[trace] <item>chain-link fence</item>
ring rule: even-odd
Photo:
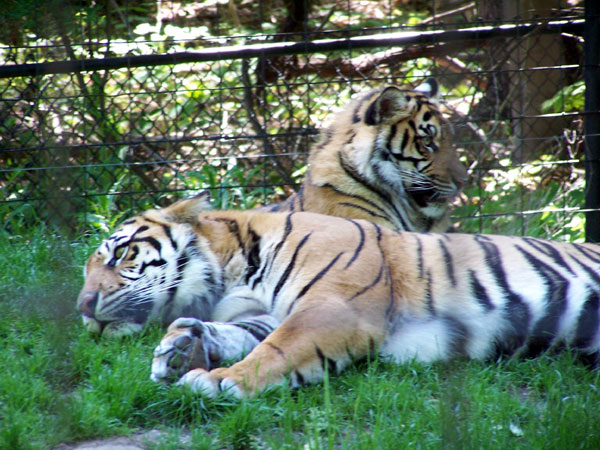
[[[50,223],[75,232],[94,226],[108,228],[123,215],[208,188],[217,207],[252,207],[286,198],[301,182],[309,149],[321,124],[354,94],[384,84],[417,84],[431,74],[440,82],[457,149],[470,171],[470,182],[457,202],[453,217],[458,230],[584,239],[585,211],[599,206],[585,202],[584,120],[600,121],[598,109],[585,109],[584,59],[589,45],[598,46],[598,31],[584,32],[592,12],[577,1],[485,1],[443,0],[421,1],[292,0],[168,2],[110,0],[95,2],[18,1],[25,9],[6,7],[0,38],[0,54],[5,63],[0,69],[0,216],[8,232]],[[588,156],[588,184],[592,182],[590,164],[599,158]]]

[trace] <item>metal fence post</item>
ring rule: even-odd
[[[586,215],[586,241],[591,242],[600,242],[600,99],[600,2],[596,0],[585,0],[585,26],[584,30],[585,48],[585,108],[584,122],[585,142],[586,176],[585,206],[588,211]]]

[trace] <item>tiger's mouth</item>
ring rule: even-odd
[[[432,203],[440,203],[445,202],[445,198],[440,192],[433,188],[429,188],[427,189],[407,189],[407,192],[419,207],[425,207]]]
[[[421,188],[417,189],[408,187],[406,190],[407,193],[419,207],[423,208],[433,204],[442,204],[453,200],[458,194],[458,190],[445,191],[433,187],[427,188]]]

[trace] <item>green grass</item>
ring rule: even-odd
[[[573,362],[569,354],[523,361],[496,363],[465,361],[430,365],[414,364],[396,365],[379,361],[359,363],[340,376],[332,376],[324,383],[295,390],[277,387],[253,399],[238,402],[223,398],[209,400],[178,387],[157,385],[149,380],[151,354],[163,331],[151,327],[141,337],[112,341],[92,338],[84,330],[74,309],[75,298],[81,282],[81,267],[91,247],[87,244],[69,245],[40,233],[31,236],[0,240],[0,365],[0,449],[47,449],[60,443],[159,429],[165,432],[158,441],[149,443],[149,449],[194,448],[318,449],[479,448],[551,449],[600,448],[600,398],[598,374]],[[184,435],[188,438],[183,445],[178,438]]]

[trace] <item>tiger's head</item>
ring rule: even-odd
[[[409,223],[407,227],[400,228],[415,231],[446,231],[444,226],[435,227],[435,223],[447,215],[451,200],[459,193],[467,178],[467,173],[450,141],[451,126],[444,118],[437,100],[439,89],[437,82],[430,78],[414,89],[391,86],[371,91],[357,98],[335,117],[334,121],[322,134],[321,139],[311,157],[311,175],[316,183],[322,180],[331,179],[331,170],[336,166],[342,167],[347,181],[368,186],[368,190],[377,192],[391,198],[394,205],[400,203],[403,211],[408,211],[408,219],[430,221],[434,226],[426,227],[419,223]]]
[[[84,324],[90,332],[110,337],[117,337],[140,332],[147,322],[171,323],[176,317],[189,316],[207,319],[222,290],[222,283],[219,279],[220,266],[211,252],[202,250],[207,243],[199,240],[193,229],[193,218],[208,206],[206,199],[203,195],[192,200],[183,200],[163,209],[147,211],[124,222],[112,235],[107,238],[89,258],[85,267],[85,282],[77,300],[77,309],[81,312]]]

